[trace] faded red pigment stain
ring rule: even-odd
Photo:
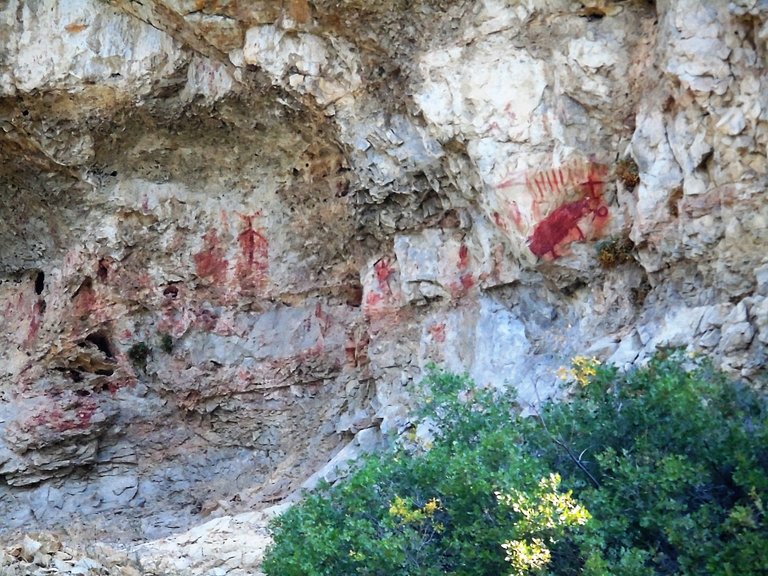
[[[536,200],[544,200],[551,196],[562,197],[576,190],[586,194],[592,194],[598,191],[592,185],[600,184],[600,192],[607,178],[608,171],[605,165],[592,162],[579,161],[570,163],[565,166],[537,171],[525,172],[525,183],[528,190]]]
[[[585,217],[592,216],[592,230],[594,235],[600,235],[607,222],[609,214],[608,208],[604,205],[602,195],[605,182],[606,171],[604,166],[592,164],[586,175],[576,186],[577,190],[582,197],[581,199],[565,203],[558,207],[537,224],[532,235],[528,239],[528,245],[532,253],[541,258],[555,259],[559,257],[557,250],[561,249],[573,242],[586,240],[586,236],[580,225]]]
[[[236,276],[242,290],[256,290],[263,289],[267,282],[269,263],[269,242],[265,235],[263,228],[254,228],[253,220],[261,215],[257,214],[249,216],[241,216],[244,227],[238,236],[238,243],[240,247],[236,269]]]
[[[315,317],[318,319],[321,336],[325,337],[328,333],[330,329],[332,322],[332,317],[328,314],[323,311],[322,306],[319,302],[316,305],[315,313]]]
[[[46,305],[42,299],[38,299],[33,306],[30,321],[28,332],[25,341],[25,345],[28,346],[32,345],[37,337],[40,328],[42,323]]]
[[[396,311],[399,307],[401,295],[396,282],[392,284],[397,274],[396,260],[387,258],[381,258],[373,264],[372,277],[366,286],[367,290],[364,297],[363,311],[367,318],[372,321],[385,320],[390,323],[396,321]]]
[[[199,325],[203,330],[211,332],[215,330],[219,321],[219,315],[215,312],[211,310],[203,308],[198,313],[195,320],[197,325]]]
[[[71,430],[83,430],[89,428],[92,422],[92,418],[97,409],[97,405],[95,401],[89,398],[85,398],[80,400],[73,406],[74,410],[62,410],[60,406],[55,406],[49,409],[40,411],[24,423],[26,428],[48,427],[58,432],[65,432]]]
[[[209,278],[217,282],[223,283],[226,279],[229,262],[224,258],[225,254],[215,229],[211,228],[204,236],[204,249],[193,256],[196,268],[197,275],[202,278]]]
[[[81,284],[73,297],[74,310],[76,315],[81,318],[86,318],[99,307],[98,299],[93,287],[93,283],[91,278],[87,277]]]
[[[394,268],[387,259],[382,258],[375,263],[373,267],[374,268],[375,284],[366,296],[365,301],[366,308],[374,308],[392,296],[392,291],[389,282],[395,272]]]
[[[124,378],[119,380],[110,380],[105,384],[107,391],[109,391],[111,395],[114,395],[122,389],[125,388],[132,388],[136,386],[137,380],[130,378]]]
[[[385,298],[384,295],[378,292],[370,292],[366,298],[366,305],[369,307],[375,307],[379,304],[384,301]]]
[[[499,212],[494,211],[492,215],[494,221],[497,226],[501,229],[506,232],[508,232],[508,228],[501,215]]]
[[[429,332],[434,342],[444,343],[446,339],[446,328],[445,323],[439,323],[434,325],[429,328]]]
[[[469,267],[469,263],[470,259],[469,251],[466,245],[462,244],[459,249],[458,256],[458,270],[465,270]]]
[[[474,277],[470,274],[467,274],[460,276],[460,283],[462,287],[465,291],[470,289],[475,286],[475,281]]]
[[[391,294],[391,289],[389,285],[389,279],[394,273],[394,269],[390,263],[385,259],[381,259],[374,264],[374,270],[377,280],[379,289],[380,289],[387,294]]]
[[[507,211],[509,216],[515,224],[518,230],[523,230],[523,220],[522,215],[518,207],[516,202],[513,201],[508,204]]]

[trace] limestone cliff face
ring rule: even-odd
[[[713,354],[725,368],[759,383],[768,344],[768,76],[768,4],[759,0],[582,0],[378,1],[0,0],[0,303],[3,309],[0,334],[0,515],[7,530],[82,525],[111,537],[153,539],[200,522],[205,515],[275,502],[292,492],[345,446],[375,445],[377,433],[407,426],[410,389],[430,361],[469,373],[482,383],[517,386],[524,405],[552,393],[555,369],[580,352],[623,365],[641,361],[660,346],[683,346]]]

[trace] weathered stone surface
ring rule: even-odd
[[[768,8],[759,1],[528,2],[423,0],[407,3],[310,0],[232,2],[11,0],[0,4],[0,335],[0,538],[24,542],[15,532],[67,526],[87,539],[121,540],[139,554],[141,563],[27,546],[9,554],[8,573],[81,573],[116,566],[123,572],[254,573],[266,540],[263,517],[232,514],[285,499],[316,479],[343,476],[345,462],[377,444],[381,434],[410,428],[412,389],[431,362],[469,374],[483,384],[515,387],[525,410],[555,392],[556,370],[575,354],[593,354],[624,367],[645,360],[659,348],[682,346],[714,354],[720,366],[749,378],[760,377],[768,342],[767,74]],[[599,255],[634,242],[613,269]],[[635,180],[616,167],[637,165]],[[200,531],[186,529],[220,515]]]

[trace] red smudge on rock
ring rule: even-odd
[[[495,223],[498,227],[504,231],[508,231],[508,228],[502,217],[499,213],[500,212],[493,212],[492,216]]]
[[[369,307],[374,307],[379,304],[384,300],[384,295],[380,293],[376,292],[370,292],[366,298],[366,305]]]
[[[441,343],[445,342],[446,336],[446,328],[445,323],[440,323],[430,327],[429,332],[435,342]]]
[[[249,216],[241,216],[244,224],[244,229],[238,236],[240,251],[236,268],[236,276],[242,290],[262,290],[266,284],[269,265],[269,243],[262,228],[256,229],[253,225],[253,221],[259,214]]]
[[[219,315],[213,311],[208,309],[202,309],[197,315],[196,319],[198,324],[205,330],[210,332],[215,330],[219,320]]]
[[[107,389],[111,395],[115,395],[118,391],[124,388],[132,388],[136,386],[137,380],[134,378],[127,377],[125,378],[116,380],[110,379],[106,384]]]
[[[508,214],[515,224],[516,228],[522,232],[524,226],[523,222],[522,215],[518,207],[516,202],[510,202],[508,205]]]
[[[470,274],[465,274],[460,277],[460,282],[463,289],[468,290],[475,286],[475,281],[474,277]]]
[[[394,273],[394,267],[385,259],[381,259],[374,264],[374,271],[380,288],[387,294],[392,293],[389,284],[389,279]]]
[[[42,322],[45,309],[45,303],[41,298],[33,305],[27,336],[25,340],[25,345],[28,346],[32,345],[38,334]]]
[[[363,309],[366,316],[370,319],[377,318],[392,317],[392,315],[399,306],[400,295],[396,285],[393,287],[391,284],[392,278],[396,273],[395,265],[391,263],[388,259],[382,258],[374,263],[373,268],[373,277],[369,285],[366,286],[367,290],[364,298]]]
[[[94,290],[92,281],[90,277],[87,277],[81,284],[73,297],[75,313],[79,317],[86,317],[98,307],[98,300]]]
[[[321,336],[325,337],[329,331],[332,321],[332,317],[328,314],[323,311],[322,306],[320,302],[316,303],[315,316],[318,319]]]
[[[47,427],[58,432],[66,432],[72,430],[83,430],[89,428],[91,425],[92,418],[97,409],[97,405],[95,401],[89,398],[80,400],[69,410],[62,410],[61,406],[55,405],[48,409],[42,409],[25,423],[25,427]]]
[[[209,278],[218,283],[222,283],[226,281],[228,267],[229,263],[225,258],[224,250],[220,245],[218,235],[215,229],[211,229],[204,235],[204,249],[193,256],[196,268],[197,275],[202,278]]]
[[[469,252],[468,247],[462,244],[459,249],[458,257],[458,266],[459,270],[466,270],[469,265]]]

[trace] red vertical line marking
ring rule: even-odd
[[[550,192],[552,193],[556,192],[557,188],[552,182],[550,178],[550,172],[551,171],[547,170],[544,173],[544,177],[549,187]]]

